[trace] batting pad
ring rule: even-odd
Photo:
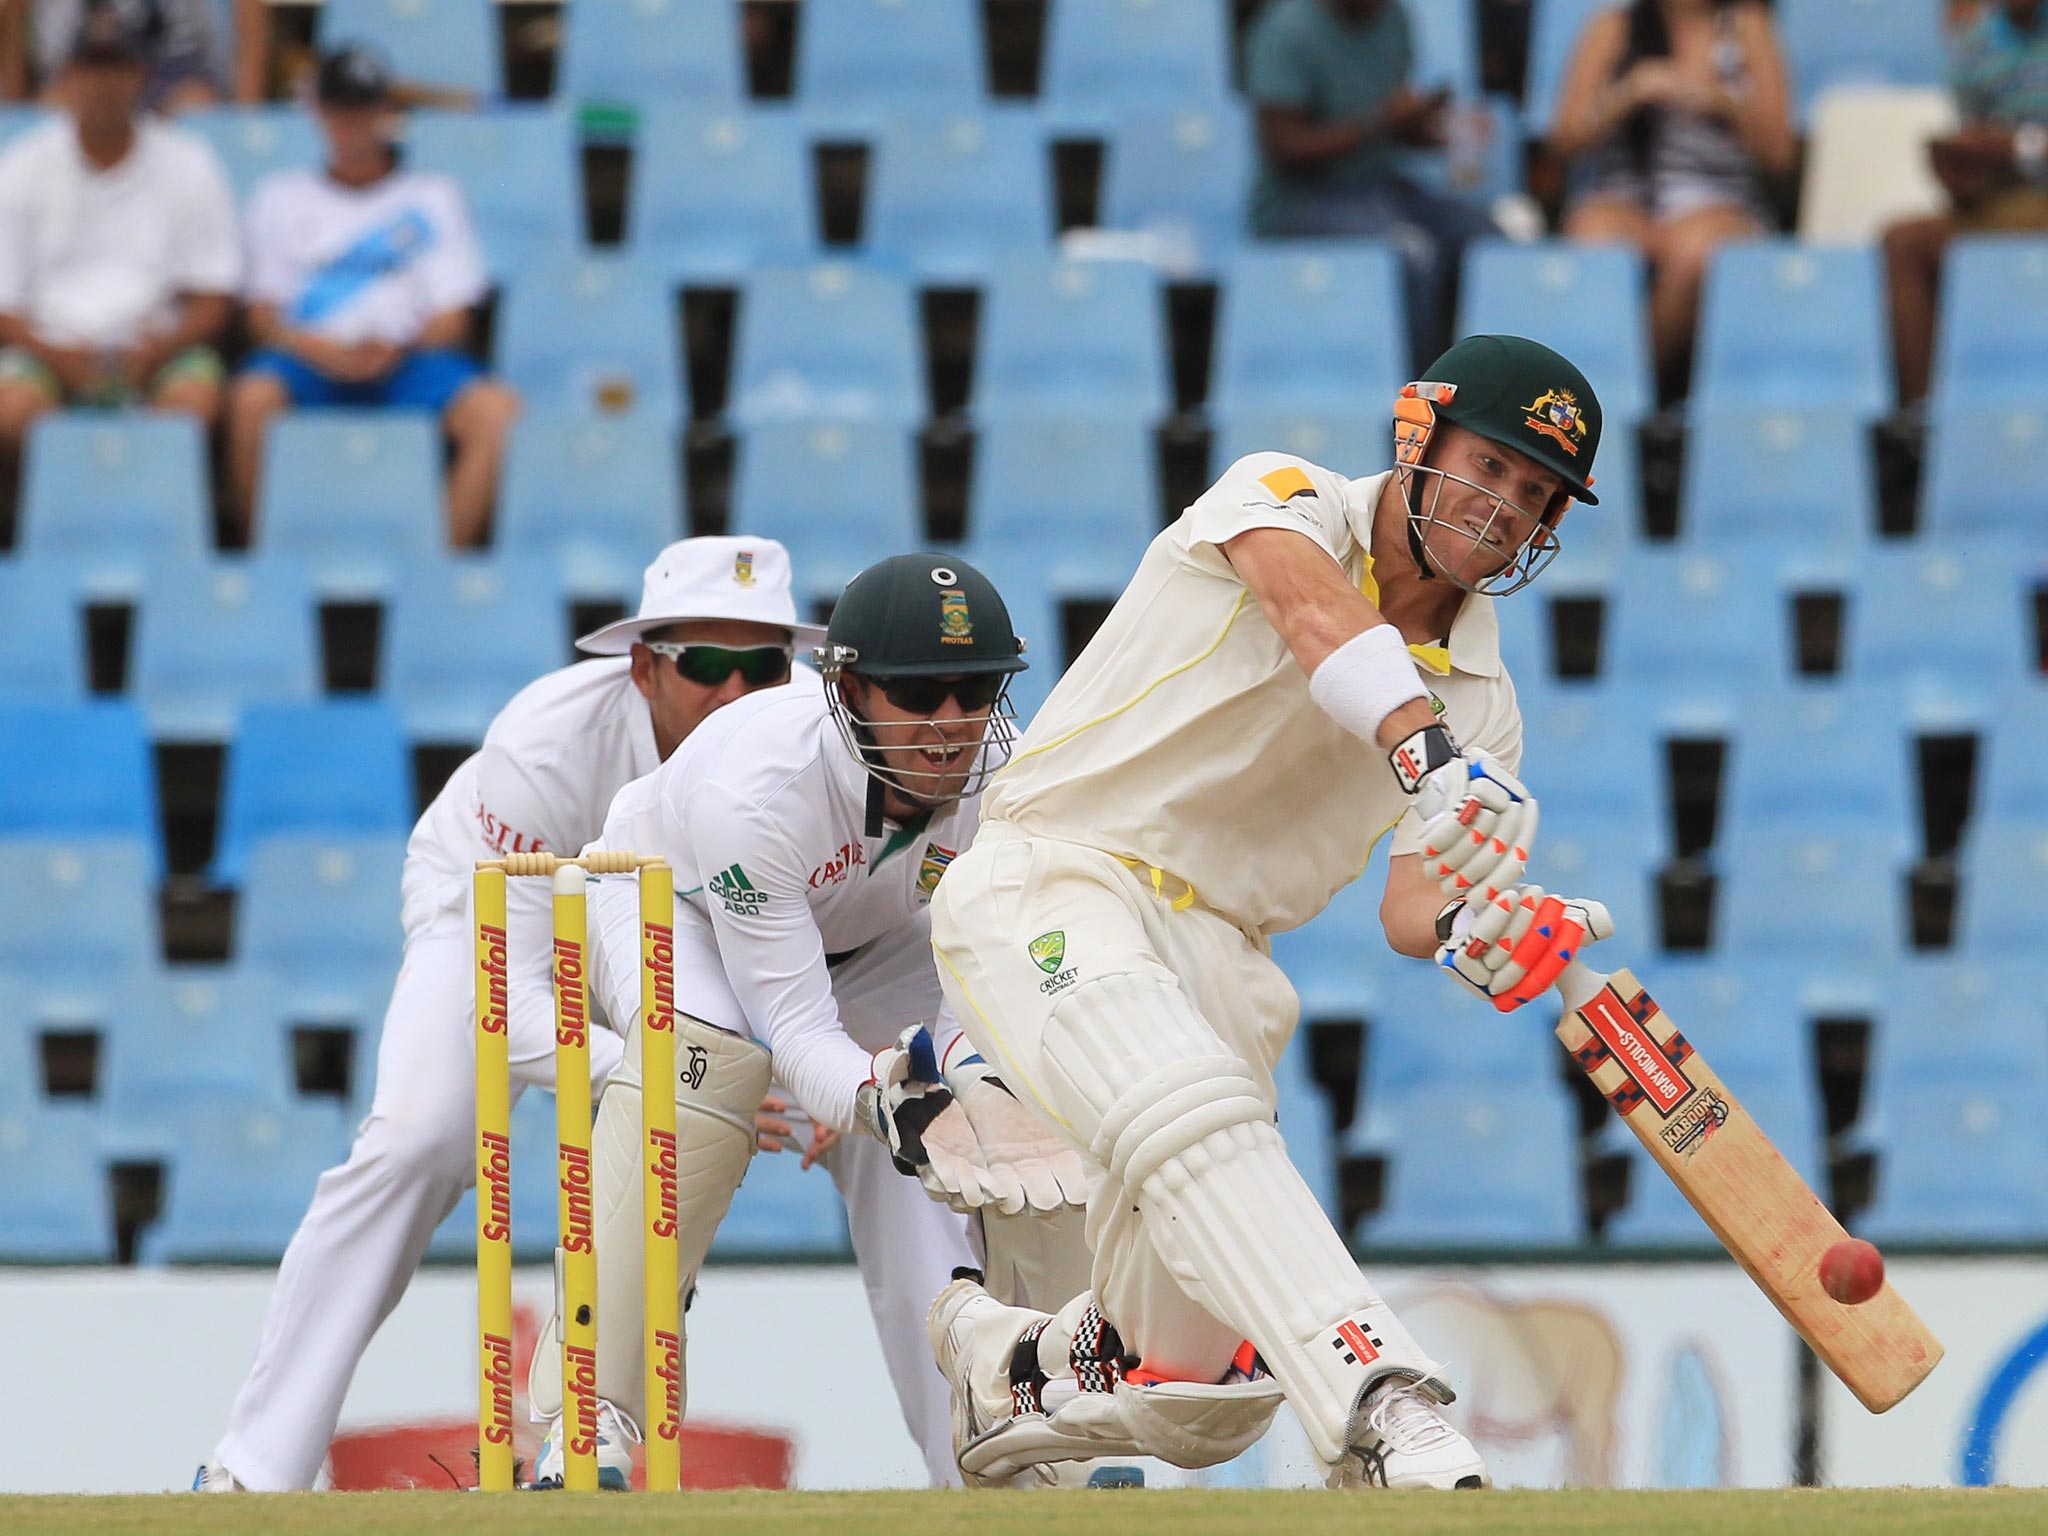
[[[770,1086],[771,1060],[765,1047],[679,1012],[676,1016],[678,1270],[682,1295],[686,1298],[755,1149],[754,1116]],[[637,1022],[628,1037],[624,1061],[600,1099],[592,1140],[598,1309],[597,1393],[638,1423],[645,1422],[643,1222],[641,1165],[641,1095]],[[535,1420],[548,1421],[563,1411],[560,1350],[536,1348],[529,1374],[529,1403]],[[679,1331],[680,1394],[687,1399],[687,1317]],[[554,1338],[559,1316],[542,1339]]]
[[[1342,1456],[1353,1408],[1369,1383],[1389,1373],[1433,1379],[1437,1369],[1372,1290],[1288,1156],[1275,1123],[1270,1091],[1224,1043],[1170,976],[1126,973],[1082,981],[1055,1005],[1041,1041],[1044,1069],[1063,1115],[1090,1139],[1090,1154],[1110,1172],[1101,1196],[1135,1206],[1155,1255],[1189,1298],[1252,1343],[1293,1404],[1314,1449],[1329,1463]],[[1135,1345],[1142,1320],[1110,1318]]]

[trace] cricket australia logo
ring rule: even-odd
[[[1055,973],[1060,969],[1065,950],[1064,930],[1056,930],[1040,935],[1028,944],[1028,953],[1039,968],[1049,974]]]
[[[766,906],[768,895],[754,888],[741,866],[736,863],[714,877],[707,885],[708,891],[719,900],[729,914],[742,917],[757,915]]]
[[[692,1091],[700,1090],[708,1071],[708,1053],[701,1045],[689,1045],[687,1060],[679,1074],[681,1084]]]

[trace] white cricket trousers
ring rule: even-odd
[[[1296,1027],[1299,1000],[1263,945],[1177,883],[1090,848],[1029,834],[993,819],[949,869],[931,908],[942,983],[966,1033],[1017,1093],[1092,1158],[1089,1218],[1093,1295],[1127,1349],[1164,1377],[1218,1382],[1244,1339],[1254,1342],[1295,1405],[1319,1455],[1333,1461],[1343,1448],[1354,1403],[1374,1374],[1395,1368],[1426,1376],[1433,1368],[1365,1281],[1274,1132],[1274,1066]]]

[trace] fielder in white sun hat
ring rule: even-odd
[[[790,632],[797,656],[806,657],[813,646],[824,643],[824,627],[798,621],[792,591],[791,563],[786,549],[774,539],[722,536],[684,539],[666,546],[644,572],[642,597],[637,614],[606,625],[576,640],[578,650],[597,656],[624,656],[649,633],[686,621],[733,620],[780,626]]]

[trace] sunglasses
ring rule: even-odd
[[[929,715],[936,713],[949,697],[957,701],[963,711],[973,714],[990,709],[1008,682],[1007,674],[993,673],[956,678],[903,677],[873,679],[891,705],[910,714]]]
[[[678,674],[687,681],[706,687],[722,686],[736,671],[749,686],[756,687],[785,682],[790,674],[791,650],[776,646],[734,648],[705,644],[688,644],[673,642],[646,642],[651,651],[672,661]]]

